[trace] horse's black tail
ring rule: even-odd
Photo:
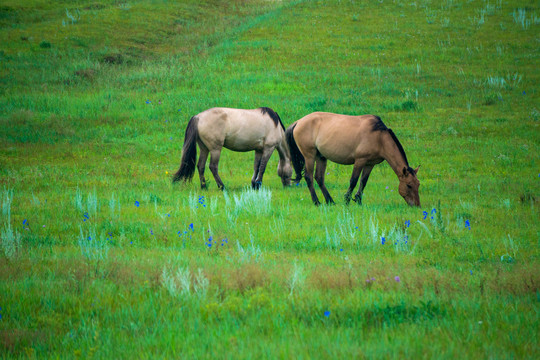
[[[193,116],[188,123],[185,133],[184,144],[183,143],[181,163],[179,170],[175,173],[172,179],[173,183],[181,180],[185,182],[187,181],[191,181],[195,170],[196,165],[197,149],[196,149],[198,133],[197,125],[198,125],[198,116]]]
[[[293,181],[298,184],[301,180],[304,174],[305,168],[305,160],[297,145],[293,135],[294,128],[295,128],[297,124],[296,122],[289,126],[286,131],[285,134],[290,151],[291,155],[291,162],[294,168],[296,174],[296,178]]]

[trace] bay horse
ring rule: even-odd
[[[295,182],[299,182],[303,173],[313,201],[316,206],[320,204],[313,186],[313,173],[316,162],[315,178],[325,198],[327,204],[334,203],[324,183],[327,160],[346,165],[354,165],[349,187],[345,195],[345,203],[350,203],[351,195],[362,172],[359,189],[354,198],[357,203],[361,205],[362,195],[373,167],[385,160],[387,161],[399,179],[399,193],[410,206],[420,206],[418,173],[419,167],[413,170],[409,165],[403,148],[393,131],[386,126],[378,116],[372,115],[353,116],[320,112],[315,112],[304,117],[290,125],[286,131],[286,135],[291,153],[291,160],[296,173]]]
[[[197,144],[200,150],[200,154],[197,166],[200,180],[201,188],[205,189],[207,186],[204,174],[207,158],[210,153],[210,163],[209,168],[213,175],[219,189],[224,190],[224,185],[218,173],[218,166],[222,149],[224,147],[230,150],[240,152],[255,151],[254,172],[251,182],[252,188],[259,189],[262,184],[262,180],[269,158],[276,148],[280,158],[278,166],[278,174],[281,178],[283,186],[290,186],[292,172],[289,149],[285,136],[285,128],[278,114],[267,106],[256,109],[236,109],[219,107],[206,110],[192,117],[188,123],[185,134],[180,167],[173,177],[173,183],[181,180],[185,182],[191,180],[194,174],[197,154]]]

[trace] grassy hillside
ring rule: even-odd
[[[536,1],[269,1],[87,1],[61,2],[5,0],[0,6],[0,353],[0,358],[129,358],[134,357],[241,358],[538,358],[539,250],[539,126],[540,10]],[[398,180],[387,163],[375,167],[364,194],[364,205],[345,205],[343,198],[353,168],[329,163],[325,182],[337,205],[313,207],[305,182],[285,189],[276,173],[278,156],[273,154],[260,192],[249,190],[254,153],[223,152],[219,169],[227,191],[219,192],[208,170],[209,190],[200,191],[197,176],[192,183],[172,186],[171,177],[178,167],[185,128],[190,117],[212,106],[247,108],[270,106],[279,113],[286,126],[313,111],[378,115],[397,134],[413,167],[419,166],[421,209],[409,208],[397,192]]]

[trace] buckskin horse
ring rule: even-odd
[[[359,188],[353,200],[361,205],[362,195],[373,167],[385,160],[387,161],[399,179],[399,193],[410,206],[420,206],[418,173],[418,168],[414,169],[410,167],[403,148],[393,131],[387,127],[378,116],[372,115],[353,116],[329,113],[315,112],[304,117],[290,125],[286,131],[286,136],[291,154],[291,160],[296,173],[295,182],[299,182],[303,173],[313,201],[316,206],[320,204],[313,185],[313,174],[316,162],[315,178],[323,194],[327,204],[334,203],[324,183],[327,160],[346,165],[354,165],[349,187],[345,195],[345,203],[349,203],[361,173],[361,179]]]
[[[238,152],[255,151],[254,172],[251,182],[252,188],[259,189],[262,184],[262,180],[269,158],[276,148],[280,158],[278,166],[278,174],[281,178],[283,186],[290,185],[292,173],[289,150],[285,135],[285,128],[278,114],[267,106],[256,109],[211,108],[192,117],[188,123],[185,133],[180,169],[173,175],[173,182],[191,180],[195,170],[198,144],[200,154],[197,166],[200,180],[201,188],[207,188],[206,180],[204,174],[207,158],[210,153],[210,168],[219,189],[223,189],[224,185],[218,173],[218,166],[222,147]]]

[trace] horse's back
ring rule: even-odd
[[[277,144],[281,139],[281,131],[268,114],[259,109],[211,108],[197,115],[199,118],[199,123],[198,127],[200,139],[210,150],[223,147],[236,151],[242,151],[261,150],[269,144]]]
[[[300,149],[307,152],[317,152],[322,156],[334,162],[342,164],[352,164],[360,157],[372,158],[373,157],[377,158],[381,146],[380,135],[380,131],[386,128],[379,117],[374,115],[367,115],[355,116],[320,112],[316,112],[308,115],[299,120],[294,131],[294,137]]]

